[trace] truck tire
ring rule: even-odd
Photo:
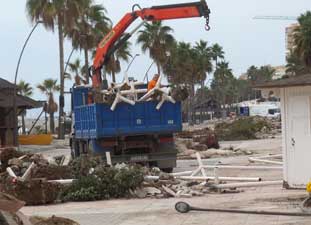
[[[161,170],[166,173],[172,173],[174,168],[162,168]]]
[[[71,153],[71,155],[72,159],[76,158],[80,156],[80,149],[79,145],[80,147],[79,141],[78,141],[73,138],[71,140],[70,138]]]

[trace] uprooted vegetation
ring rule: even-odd
[[[73,168],[72,166],[74,172],[81,171],[83,167],[83,173],[75,173],[76,180],[62,193],[62,199],[66,201],[80,201],[103,200],[113,198],[119,198],[130,197],[130,190],[134,190],[139,187],[140,187],[144,179],[144,172],[142,167],[135,165],[131,166],[113,167],[108,167],[98,158],[93,158],[85,157],[81,161],[80,157],[72,162]]]
[[[208,192],[208,187],[204,187],[198,183],[183,180],[163,172],[157,168],[150,169],[136,165],[120,164],[113,166],[109,166],[99,157],[82,156],[71,161],[68,166],[57,165],[57,163],[48,161],[39,154],[27,154],[17,158],[6,158],[8,167],[13,171],[6,171],[0,174],[0,192],[9,194],[23,201],[28,205],[38,205],[47,204],[64,201],[85,201],[104,200],[116,198],[140,198],[153,197],[157,198],[178,197],[187,197],[203,195]],[[25,171],[30,169],[31,172],[29,176],[24,177]]]
[[[219,121],[212,121],[207,124],[203,124],[189,128],[176,135],[175,142],[179,152],[178,157],[180,159],[195,159],[196,157],[195,153],[200,152],[202,158],[224,157],[228,156],[247,155],[252,154],[252,152],[246,149],[242,149],[231,147],[224,145],[220,146],[219,141],[231,141],[273,138],[281,133],[281,122],[277,119],[271,119],[260,117],[242,117],[244,118],[230,119]]]
[[[266,133],[270,131],[271,130],[271,126],[269,122],[265,119],[260,117],[247,117],[245,118],[241,118],[233,121],[220,123],[215,126],[215,132],[217,136],[220,140],[226,141],[241,140],[258,139],[259,133]]]

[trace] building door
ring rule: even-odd
[[[287,139],[288,169],[288,182],[291,187],[301,188],[305,188],[305,185],[310,181],[311,177],[311,131],[310,108],[310,104],[311,96],[289,96],[288,115],[288,124],[289,122]]]

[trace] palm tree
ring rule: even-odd
[[[116,77],[115,75],[121,71],[121,60],[127,62],[129,61],[130,57],[132,57],[130,50],[131,43],[128,41],[124,43],[123,44],[119,49],[116,50],[116,51],[111,57],[106,67],[106,71],[112,75],[112,78],[113,82],[116,82]]]
[[[68,64],[70,72],[72,72],[74,76],[75,84],[77,85],[81,85],[81,81],[82,79],[82,83],[86,84],[86,80],[84,80],[82,76],[81,77],[82,71],[81,62],[79,58],[78,57],[75,61]]]
[[[194,48],[195,51],[197,56],[196,63],[198,67],[199,76],[201,81],[201,99],[203,99],[204,95],[203,97],[204,91],[205,81],[207,77],[207,73],[211,73],[213,70],[213,65],[211,61],[212,57],[212,55],[211,48],[208,47],[208,43],[205,41],[201,40],[198,42],[196,42],[196,44]],[[200,107],[200,116],[201,122],[203,119],[203,109],[204,108]]]
[[[60,85],[57,84],[57,78],[56,80],[52,79],[45,79],[42,84],[37,85],[37,87],[40,91],[46,95],[48,100],[47,103],[47,104],[44,110],[49,114],[50,120],[50,132],[53,133],[55,132],[54,115],[54,113],[58,111],[58,106],[54,99],[54,93],[60,91]]]
[[[231,68],[230,70],[229,63],[224,61],[220,63],[219,63],[214,75],[214,79],[211,85],[211,87],[218,99],[218,100],[223,107],[223,111],[224,110],[227,103],[230,103],[229,100],[232,96],[232,90],[234,86],[233,79],[234,81],[234,77],[233,75],[232,70]]]
[[[218,59],[224,59],[224,53],[223,49],[220,45],[216,43],[217,44],[215,44],[211,47],[212,55],[214,56],[212,56],[215,62],[216,67],[217,69],[218,63]]]
[[[18,85],[18,94],[19,94],[26,97],[30,97],[33,93],[33,89],[30,84],[22,80],[18,83],[17,87]],[[25,134],[26,134],[25,120],[26,112],[27,112],[26,109],[22,112],[21,116],[22,118],[22,133]]]
[[[305,66],[302,60],[297,56],[293,53],[291,53],[287,58],[286,70],[286,74],[290,76],[302,75],[307,73],[308,71],[308,70]]]
[[[146,23],[144,27],[144,30],[140,31],[139,34],[137,41],[138,44],[141,44],[141,48],[144,53],[148,51],[149,51],[150,58],[152,58],[155,62],[157,66],[158,72],[159,75],[161,72],[161,67],[166,63],[167,59],[167,52],[170,51],[170,50],[174,43],[174,38],[171,33],[173,32],[173,29],[168,26],[163,26],[162,22],[160,21],[154,21],[156,22],[152,22],[152,24]]]
[[[311,28],[310,30],[311,24],[311,11],[308,11],[304,14],[303,14],[298,18],[299,26],[297,26],[294,32],[294,41],[295,45],[294,52],[310,70],[311,66]]]
[[[104,35],[108,33],[111,28],[111,23],[110,19],[106,16],[107,10],[101,5],[93,3],[93,0],[85,0],[79,5],[80,12],[79,17],[75,18],[75,22],[74,26],[66,29],[66,32],[71,40],[73,45],[74,49],[78,49],[83,50],[84,54],[85,62],[84,67],[88,69],[89,67],[89,51],[95,48]],[[84,74],[85,80],[88,85],[89,82],[89,77],[86,70]]]
[[[26,10],[29,17],[33,23],[40,21],[42,21],[46,29],[50,30],[54,32],[56,24],[58,28],[59,50],[60,72],[60,95],[63,99],[64,93],[64,84],[65,80],[64,65],[64,29],[69,29],[75,25],[76,19],[80,14],[81,5],[85,0],[27,0],[26,5]],[[61,105],[59,112],[59,138],[64,138],[63,130],[62,117],[64,113],[63,105]]]
[[[201,88],[204,89],[204,84],[207,77],[207,73],[211,73],[213,70],[213,66],[211,61],[212,57],[212,52],[210,47],[209,49],[207,42],[202,40],[198,41],[200,42],[196,42],[196,44],[194,48],[196,52],[197,56],[197,60],[196,63],[198,64],[199,68],[200,77],[201,83]]]

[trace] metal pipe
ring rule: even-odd
[[[205,209],[191,206],[187,203],[183,202],[179,202],[175,204],[175,210],[181,213],[187,213],[191,211],[196,211],[215,212],[227,213],[246,214],[265,215],[285,216],[308,217],[310,217],[311,215],[311,214],[295,212],[284,212],[268,211],[264,211],[246,210],[226,209],[219,209],[205,208]]]
[[[13,134],[14,132],[13,139],[14,145],[18,146],[18,137],[17,139],[18,133],[18,129],[17,110],[16,100],[17,94],[17,86],[16,88],[17,83],[17,79],[20,65],[23,54],[28,43],[33,33],[40,23],[42,23],[42,21],[37,21],[35,25],[32,29],[27,38],[22,48],[22,50],[19,56],[19,57],[16,69],[14,81],[14,85],[13,102],[13,110],[14,116],[13,120],[14,124],[14,129]]]
[[[133,63],[136,57],[140,56],[140,54],[135,54],[134,58],[133,56],[132,59],[128,66],[126,70],[127,73]]]
[[[36,125],[37,123],[40,119],[43,113],[45,112],[44,109],[43,109],[33,124],[31,128],[28,133],[28,134],[32,134],[31,133],[33,129]]]

